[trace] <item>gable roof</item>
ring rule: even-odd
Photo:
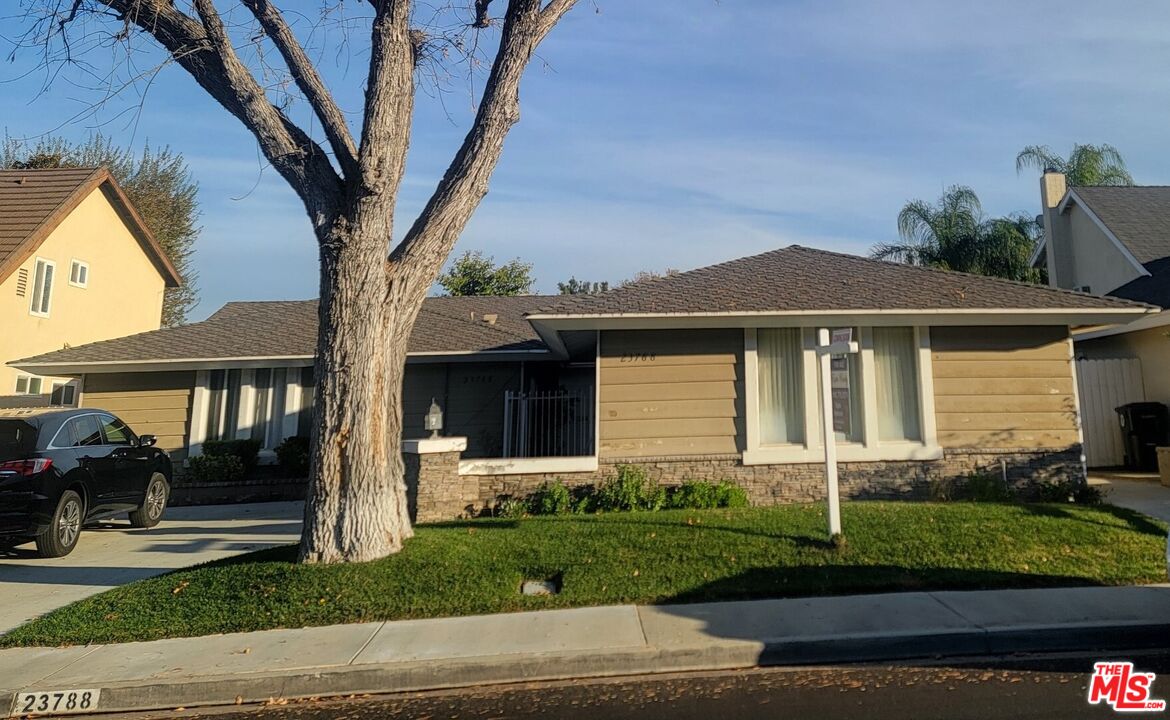
[[[79,204],[95,190],[101,189],[126,224],[169,287],[177,287],[181,282],[181,278],[120,187],[105,168],[56,168],[28,170],[0,170],[0,283],[21,265]]]
[[[213,361],[284,360],[309,360],[315,355],[318,314],[317,300],[296,301],[230,302],[204,321],[61,350],[9,363],[18,367],[76,367],[146,363],[197,364]],[[549,302],[550,298],[539,296],[510,297],[446,297],[425,299],[407,347],[409,354],[416,356],[488,353],[539,353],[548,352],[523,314]]]
[[[1144,265],[1170,256],[1170,186],[1134,186],[1108,187],[1090,186],[1070,188],[1068,195],[1087,206],[1139,263]]]
[[[669,276],[640,281],[600,294],[569,296],[533,314],[529,318],[703,315],[744,315],[840,312],[929,311],[1072,311],[1139,312],[1150,309],[1143,304],[1007,280],[888,262],[793,245],[785,248]]]

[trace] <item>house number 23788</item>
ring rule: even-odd
[[[620,361],[622,363],[656,362],[656,353],[626,353],[621,356]]]

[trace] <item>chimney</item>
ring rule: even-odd
[[[1045,250],[1049,285],[1053,287],[1069,287],[1068,283],[1072,280],[1070,249],[1067,245],[1068,219],[1061,216],[1057,209],[1067,192],[1066,175],[1048,167],[1041,177],[1041,196],[1043,211],[1043,225]]]

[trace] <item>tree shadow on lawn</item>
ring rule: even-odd
[[[948,590],[1029,589],[1058,587],[1099,586],[1105,584],[1093,578],[946,567],[911,568],[895,565],[836,565],[806,566],[756,567],[662,599],[655,604],[684,604],[769,598],[798,598],[802,597],[901,592],[923,592]]]
[[[1097,510],[1107,513],[1126,523],[1132,530],[1142,534],[1165,537],[1168,532],[1157,521],[1139,512],[1109,504],[1091,506]],[[1071,513],[1062,505],[1049,503],[1043,504],[1027,503],[1019,506],[1034,515],[1062,519],[1105,527],[1119,529],[1117,525],[1091,519]]]

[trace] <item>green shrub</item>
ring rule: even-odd
[[[581,485],[570,489],[572,512],[580,514],[597,512],[598,503],[597,488],[592,485]]]
[[[186,477],[192,484],[202,484],[218,482],[241,482],[245,476],[245,469],[239,458],[234,455],[204,455],[189,457]]]
[[[667,507],[674,509],[707,509],[737,507],[746,507],[748,503],[746,491],[725,479],[717,483],[702,481],[686,481],[668,494]]]
[[[530,514],[530,508],[527,499],[511,496],[499,496],[492,514],[497,517],[516,519],[524,517]]]
[[[309,438],[305,437],[292,436],[281,442],[275,449],[279,465],[284,475],[291,478],[303,478],[308,476],[310,468],[310,445]]]
[[[532,514],[543,515],[552,515],[568,513],[573,510],[572,498],[569,490],[560,480],[550,482],[546,482],[535,492],[526,499]]]
[[[1001,475],[993,473],[987,473],[971,472],[961,487],[961,499],[978,502],[1006,502],[1016,499],[1016,494]]]
[[[992,473],[971,472],[964,478],[942,478],[931,481],[929,488],[929,496],[931,500],[940,501],[1009,502],[1018,499],[1015,491],[1008,485],[1000,474]]]
[[[646,470],[640,466],[632,465],[618,465],[616,477],[602,483],[597,490],[596,499],[596,509],[602,511],[626,511],[645,510],[652,511],[661,509],[666,503],[666,491],[650,479]]]
[[[717,506],[723,508],[739,508],[746,507],[750,504],[746,491],[737,485],[727,480],[721,480],[716,487],[717,493]]]
[[[1045,481],[1036,488],[1035,499],[1041,502],[1058,502],[1091,505],[1100,504],[1103,499],[1103,493],[1098,487],[1092,486],[1085,482],[1073,480],[1065,480],[1061,481]]]
[[[256,468],[258,455],[260,448],[260,442],[249,439],[239,439],[235,440],[205,440],[202,446],[203,455],[216,457],[233,456],[239,460],[246,474],[250,474]]]

